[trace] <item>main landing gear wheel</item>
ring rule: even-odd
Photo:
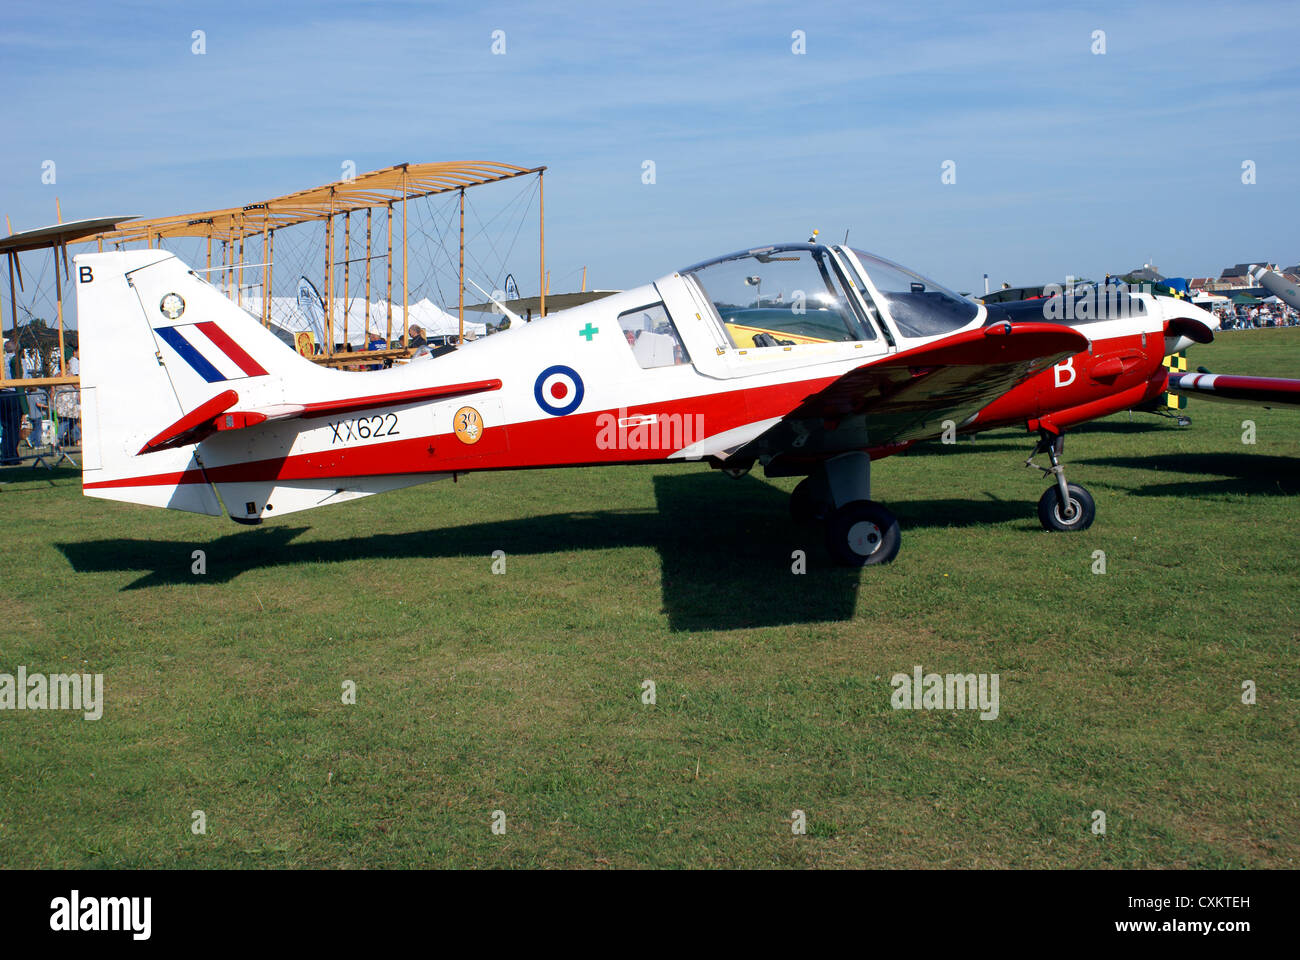
[[[1095,517],[1095,506],[1092,496],[1084,487],[1072,483],[1067,485],[1069,499],[1068,503],[1064,503],[1059,487],[1055,484],[1047,489],[1038,502],[1038,516],[1043,527],[1049,531],[1070,532],[1085,530],[1091,526]]]
[[[791,493],[790,502],[791,517],[796,524],[804,525],[811,524],[823,518],[829,510],[828,505],[821,501],[814,488],[811,478],[805,478],[799,482]]]
[[[844,566],[863,566],[889,563],[897,555],[901,541],[899,526],[893,514],[876,502],[868,500],[851,501],[829,515],[826,526],[827,549],[837,563]]]

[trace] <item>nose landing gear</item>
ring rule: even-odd
[[[1055,483],[1047,489],[1039,500],[1037,509],[1040,522],[1046,530],[1060,532],[1071,532],[1084,530],[1090,527],[1095,517],[1095,504],[1091,495],[1084,487],[1066,482],[1063,465],[1060,460],[1064,445],[1064,433],[1056,433],[1043,429],[1037,444],[1025,466],[1040,469],[1045,475],[1054,477]],[[1045,468],[1034,463],[1034,457],[1045,452],[1049,456],[1050,466]]]

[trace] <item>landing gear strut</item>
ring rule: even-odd
[[[870,499],[870,459],[866,453],[849,453],[830,459],[797,485],[791,496],[790,510],[795,522],[805,524],[824,521],[828,551],[837,564],[850,567],[890,563],[898,553],[902,538],[897,520],[886,508]]]
[[[1060,459],[1064,445],[1064,433],[1056,433],[1043,429],[1040,433],[1040,438],[1031,456],[1026,462],[1026,467],[1036,467],[1043,471],[1044,475],[1054,477],[1055,483],[1046,490],[1038,502],[1038,516],[1043,527],[1049,531],[1064,532],[1082,531],[1091,526],[1095,517],[1095,504],[1089,492],[1080,485],[1067,483]],[[1034,457],[1041,453],[1047,453],[1050,463],[1050,467],[1041,467],[1034,463]]]

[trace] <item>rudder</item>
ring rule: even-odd
[[[331,373],[302,358],[169,252],[150,250],[78,255],[75,259],[83,414],[83,488],[86,495],[215,515],[223,513],[194,444],[142,453],[151,438],[226,391],[235,390],[243,402],[264,404],[284,401],[284,376],[291,375],[298,390],[309,388]]]

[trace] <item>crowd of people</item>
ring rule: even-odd
[[[81,416],[80,391],[76,386],[60,385],[49,389],[42,387],[23,389],[12,387],[0,389],[0,467],[21,464],[21,449],[24,445],[31,450],[46,446],[79,445]],[[3,343],[3,361],[0,365],[0,379],[18,380],[50,376],[32,350],[20,351],[12,338],[5,337]],[[68,359],[66,374],[79,376],[79,353],[75,348]],[[56,355],[50,361],[57,368],[59,359]]]
[[[1216,308],[1213,312],[1219,317],[1222,329],[1255,329],[1269,327],[1286,327],[1300,325],[1300,312],[1283,303],[1275,304],[1263,303],[1258,305]]]

